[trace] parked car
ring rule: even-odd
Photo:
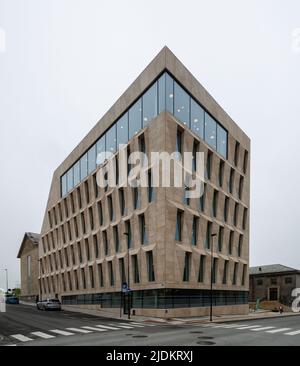
[[[38,310],[61,310],[61,302],[57,299],[45,299],[47,300],[38,301],[36,305]]]
[[[19,298],[15,296],[6,296],[5,299],[6,304],[19,304]]]

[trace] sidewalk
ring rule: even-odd
[[[213,316],[213,323],[221,323],[239,321],[248,321],[260,319],[277,318],[292,316],[299,316],[300,313],[288,312],[280,314],[280,313],[269,311],[255,311],[257,312],[252,312],[247,315],[235,315]],[[179,321],[185,324],[210,323],[209,317],[189,318],[173,318],[173,320]]]
[[[218,323],[238,321],[247,321],[252,320],[274,318],[292,316],[300,316],[300,311],[299,313],[287,312],[280,314],[280,313],[264,310],[258,310],[258,311],[249,313],[248,315],[235,315],[213,316],[213,322]],[[145,322],[161,324],[183,325],[188,324],[198,324],[209,323],[210,321],[208,316],[200,317],[178,318],[170,318],[164,319],[165,318],[148,317],[131,315],[131,321]],[[121,317],[115,313],[110,312],[103,310],[99,310],[79,309],[75,307],[69,305],[67,306],[62,306],[63,310],[78,312],[84,313],[96,316],[117,319],[127,320],[129,316],[123,315]]]

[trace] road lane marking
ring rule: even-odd
[[[289,333],[283,333],[286,335],[295,335],[300,334],[300,330],[296,330],[298,331],[287,332]]]
[[[269,333],[273,333],[271,334],[285,331],[291,330],[291,328],[278,328],[280,329],[269,330],[265,332]]]
[[[121,329],[113,326],[100,325],[96,325],[96,327],[98,327],[111,330],[119,330]]]
[[[212,326],[215,328],[233,328],[246,326],[247,325],[239,324],[220,324],[222,325],[218,325]]]
[[[235,329],[243,330],[244,329],[248,329],[260,327],[260,325],[253,325],[251,326],[245,326],[237,328]]]
[[[66,329],[71,331],[73,332],[84,333],[82,334],[92,333],[92,331],[78,328],[66,328]]]
[[[265,327],[261,327],[253,329],[249,329],[252,331],[260,331],[269,329],[273,329],[276,327],[272,326],[269,326]]]
[[[152,326],[161,325],[159,324],[152,324],[148,323],[144,322],[146,323],[131,322],[129,323],[132,324],[136,324],[140,325],[149,326],[154,327]]]
[[[31,334],[32,334],[39,337],[46,339],[55,338],[55,336],[42,332],[38,332],[40,331],[36,332],[31,332]]]
[[[97,328],[95,327],[87,326],[83,326],[82,328],[90,330],[102,332],[100,331],[107,331],[104,329]]]
[[[132,329],[135,327],[131,326],[123,325],[119,324],[121,325],[118,324],[118,327],[126,329]],[[113,326],[116,324],[109,324]]]
[[[69,332],[57,329],[54,329],[49,331],[60,335],[69,336],[74,335],[74,333]]]
[[[32,341],[34,339],[25,336],[21,334],[14,334],[16,335],[12,335],[10,336],[22,342]]]
[[[145,327],[143,325],[137,324],[131,322],[129,323],[117,323],[118,325],[117,326],[121,325],[125,325],[128,326],[126,325],[137,327]]]

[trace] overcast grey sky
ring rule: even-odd
[[[19,265],[16,255],[25,231],[40,231],[53,171],[102,116],[159,51],[166,44],[247,134],[252,140],[251,173],[251,228],[250,249],[251,265],[279,263],[300,268],[299,212],[300,104],[300,51],[294,35],[300,27],[300,2],[291,0],[226,0],[150,0],[0,0],[0,162],[1,169],[0,192],[0,268],[9,268],[10,287],[19,282]],[[0,271],[0,288],[5,286],[4,271]]]

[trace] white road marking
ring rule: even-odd
[[[83,326],[82,328],[94,331],[99,331],[100,332],[104,331],[104,332],[107,330],[103,329],[102,329],[90,326]]]
[[[41,332],[37,331],[39,332],[31,332],[31,334],[32,334],[39,337],[46,339],[55,338],[55,336],[47,334],[48,333]]]
[[[34,339],[25,336],[21,334],[14,334],[16,335],[12,335],[10,336],[22,342],[32,341]]]
[[[261,326],[259,325],[254,325],[250,326],[245,326],[237,328],[235,329],[241,329],[239,330],[247,329],[256,328]]]
[[[57,329],[54,329],[49,331],[60,335],[69,336],[74,335],[74,333],[69,332]]]
[[[136,324],[148,326],[154,327],[153,326],[161,325],[159,324],[155,324],[145,323],[147,322],[143,323],[131,322],[132,324]]]
[[[73,332],[84,333],[82,334],[92,333],[92,331],[78,328],[66,328],[66,329],[71,331]]]
[[[119,326],[119,324],[122,325],[127,325],[131,326],[131,325],[135,327],[145,327],[142,325],[138,324],[130,322],[131,323],[118,323]]]
[[[286,335],[293,335],[291,336],[295,335],[300,334],[300,330],[296,330],[298,331],[287,332],[289,333],[283,333]]]
[[[111,330],[119,330],[121,329],[113,326],[100,325],[96,325],[96,327],[98,327]]]
[[[254,331],[260,331],[269,329],[273,329],[276,327],[272,326],[268,326],[266,327],[262,327],[251,329],[249,330]]]
[[[271,334],[285,331],[291,330],[291,328],[278,328],[280,329],[269,330],[265,332],[269,333],[273,333]]]
[[[222,325],[217,325],[213,327],[215,328],[233,328],[246,326],[247,325],[239,324],[220,324]]]
[[[134,327],[133,326],[129,326],[120,324],[121,325],[118,324],[117,326],[121,328],[128,329],[133,329]],[[116,324],[109,324],[113,326]]]

